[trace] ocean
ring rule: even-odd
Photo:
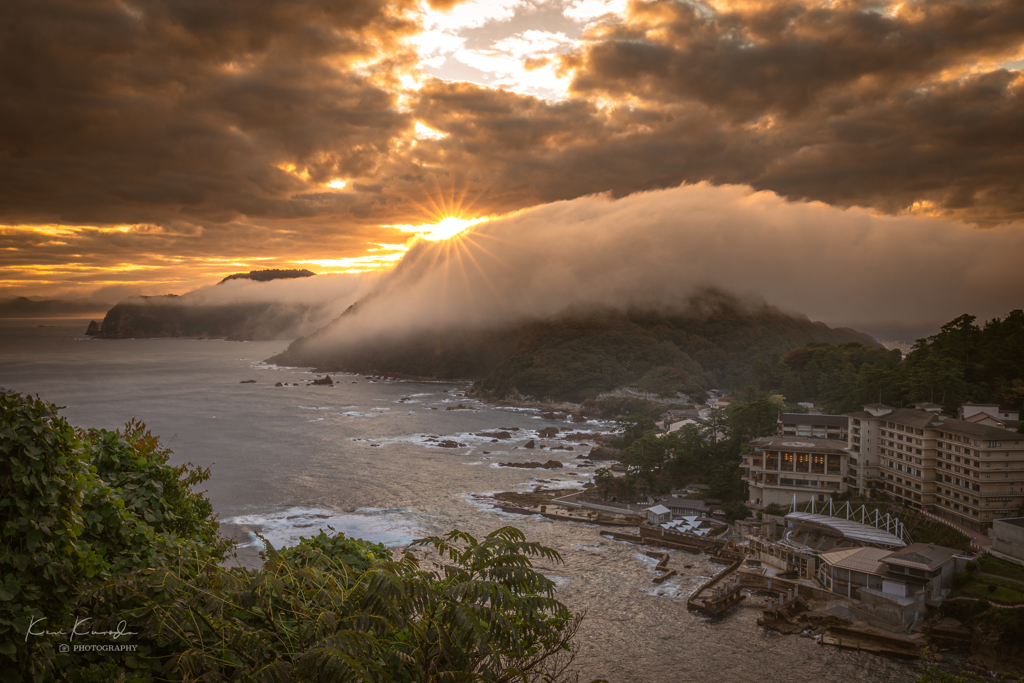
[[[537,437],[536,431],[553,426],[596,435],[613,427],[598,421],[578,424],[542,419],[535,410],[497,408],[463,396],[456,384],[375,380],[353,375],[333,375],[334,387],[306,386],[315,376],[305,369],[270,366],[262,361],[286,348],[285,342],[230,342],[215,340],[94,340],[83,335],[88,320],[0,320],[0,387],[30,393],[65,407],[61,413],[76,426],[114,429],[138,417],[173,450],[172,463],[190,462],[211,469],[211,478],[203,485],[220,519],[252,553],[259,541],[246,530],[260,530],[271,543],[281,547],[328,526],[351,535],[398,547],[417,537],[458,528],[479,536],[509,524],[562,553],[564,564],[543,563],[539,568],[558,584],[558,598],[575,610],[586,610],[577,662],[584,681],[599,677],[615,682],[713,681],[717,682],[850,680],[894,682],[915,680],[917,664],[820,646],[811,638],[769,632],[756,625],[763,599],[753,595],[719,619],[707,619],[686,610],[686,597],[720,568],[705,557],[672,550],[670,565],[683,573],[659,586],[652,583],[656,563],[635,546],[601,537],[599,526],[502,513],[479,498],[498,491],[532,491],[535,487],[578,488],[592,477],[594,467],[576,467],[576,456],[589,452],[589,439],[581,437],[571,451],[547,451],[556,441]],[[498,462],[560,459],[567,466],[554,470],[503,468]],[[476,433],[517,427],[512,440],[495,442]],[[442,440],[454,440],[460,447],[441,448]],[[532,437],[541,448],[523,448]]]

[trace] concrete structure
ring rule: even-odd
[[[989,536],[993,539],[992,550],[1024,561],[1024,517],[1014,517],[994,521]]]
[[[883,592],[901,597],[907,597],[923,589],[927,601],[941,602],[952,586],[952,580],[956,567],[955,556],[959,553],[955,549],[923,543],[915,543],[882,559],[887,569],[887,576],[883,584]]]
[[[844,442],[848,440],[848,418],[844,415],[805,414],[797,413],[781,413],[778,420],[778,435],[805,438],[830,439]]]
[[[938,605],[951,587],[955,568],[957,551],[953,549],[921,543],[916,543],[895,552],[876,548],[844,548],[819,554],[820,565],[817,578],[827,590],[855,601],[850,607],[855,616],[862,618],[875,625],[894,630],[904,630],[925,615],[929,605]]]
[[[791,437],[765,437],[749,442],[753,452],[744,455],[742,466],[744,480],[748,483],[750,500],[756,503],[790,505],[795,495],[797,502],[807,502],[813,499],[823,501],[833,493],[840,493],[843,489],[843,473],[848,455],[847,443],[824,439],[809,441],[798,440]]]

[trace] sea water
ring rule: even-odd
[[[306,385],[315,376],[306,369],[277,367],[262,362],[285,348],[284,342],[230,342],[214,340],[94,340],[83,335],[88,320],[0,321],[0,387],[33,394],[65,407],[62,412],[73,425],[116,429],[132,418],[140,419],[174,451],[171,462],[210,467],[212,478],[203,485],[226,529],[234,529],[243,547],[262,543],[249,531],[258,531],[271,543],[279,547],[328,529],[394,546],[457,528],[480,536],[510,523],[561,553],[564,563],[541,562],[539,568],[557,584],[557,596],[575,610],[586,611],[577,663],[584,681],[601,676],[611,681],[909,681],[915,679],[916,664],[817,645],[811,638],[779,635],[756,626],[763,600],[753,595],[721,618],[708,619],[686,611],[686,598],[720,568],[704,556],[672,551],[670,565],[683,575],[654,585],[655,563],[635,546],[601,537],[599,526],[503,513],[494,509],[483,494],[501,491],[532,491],[535,487],[578,488],[592,478],[594,467],[577,466],[577,456],[589,452],[590,437],[573,441],[573,451],[544,449],[561,441],[537,438],[537,430],[552,426],[598,435],[612,426],[599,422],[577,424],[541,419],[536,411],[496,408],[466,397],[455,384],[373,380],[362,376],[333,375],[334,388]],[[567,463],[559,470],[501,468],[500,463],[552,460]],[[496,442],[477,433],[515,427],[512,439]],[[455,441],[461,447],[441,448],[443,440]],[[531,437],[540,448],[524,448]]]

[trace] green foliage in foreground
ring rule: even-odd
[[[190,465],[175,467],[166,465],[170,453],[139,423],[131,422],[120,432],[72,429],[51,404],[18,395],[0,396],[0,645],[0,676],[4,681],[39,680],[54,675],[48,668],[55,659],[53,644],[44,638],[24,637],[33,622],[36,630],[70,629],[75,620],[76,600],[83,589],[118,575],[158,564],[185,552],[200,558],[221,557],[229,544],[219,538],[209,501],[190,487],[207,479],[210,472]]]
[[[210,476],[206,470],[166,465],[170,453],[138,422],[119,432],[73,430],[51,404],[19,395],[0,398],[0,642],[0,679],[7,683],[58,681],[77,683],[175,681],[561,681],[575,679],[569,667],[575,655],[573,640],[581,619],[553,597],[554,584],[531,566],[534,559],[561,562],[556,551],[526,540],[518,528],[500,528],[481,541],[459,531],[420,540],[398,558],[383,545],[322,533],[281,552],[267,546],[266,563],[259,571],[226,566],[222,559],[229,544],[217,536],[209,500],[190,489]],[[89,635],[75,643],[137,645],[135,652],[63,654],[58,650],[69,638],[42,631],[71,630],[77,618],[88,616],[88,631],[133,631],[124,637]]]
[[[165,566],[128,574],[84,596],[91,610],[109,610],[108,626],[130,607],[132,616],[154,643],[148,659],[129,662],[141,674],[153,673],[164,680],[267,681],[460,681],[565,680],[574,655],[571,644],[580,620],[553,597],[553,582],[532,569],[532,557],[560,561],[557,552],[526,540],[520,530],[505,526],[480,541],[462,532],[422,539],[412,545],[429,547],[439,567],[430,569],[409,552],[394,560],[386,549],[339,536],[308,539],[296,549],[280,552],[268,547],[266,564],[259,570],[225,568],[212,561]],[[158,675],[151,667],[160,663]]]

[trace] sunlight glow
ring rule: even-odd
[[[457,235],[473,225],[485,221],[487,217],[471,218],[464,218],[453,216],[448,216],[433,224],[411,225],[391,225],[386,227],[397,228],[405,232],[413,232],[425,239],[435,241],[449,239]]]
[[[415,127],[415,136],[420,139],[439,140],[447,137],[447,134],[431,128],[420,122],[416,122]]]
[[[338,190],[344,189],[347,183],[343,180],[339,179],[335,179],[325,184],[327,187]]]

